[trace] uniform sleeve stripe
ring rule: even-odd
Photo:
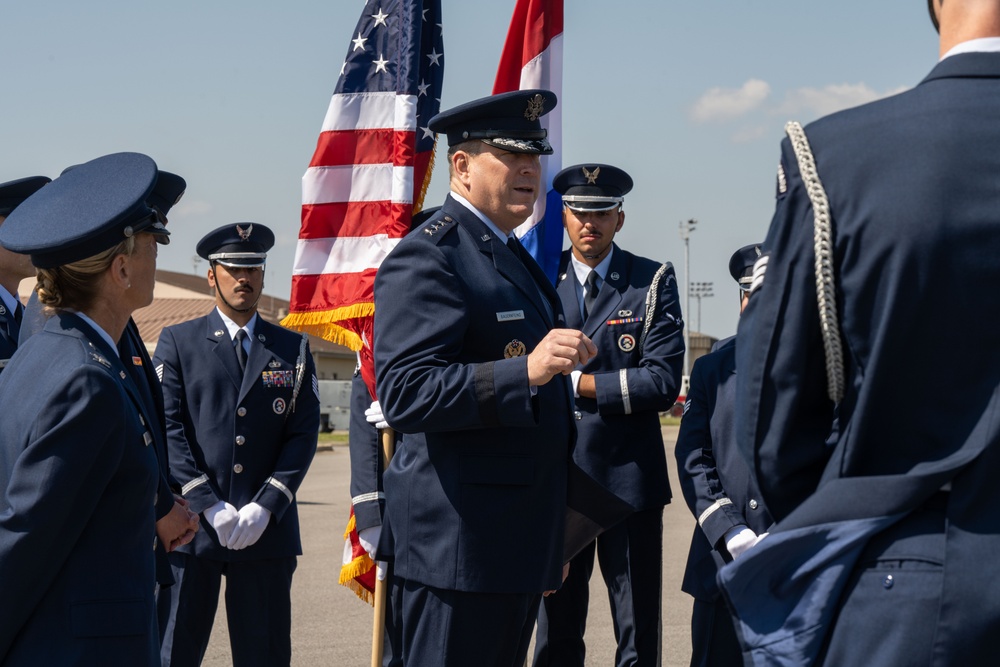
[[[267,478],[267,483],[273,486],[282,492],[288,498],[289,502],[294,502],[294,497],[291,491],[282,483],[278,480],[272,477]]]
[[[752,280],[750,290],[751,294],[763,285],[768,261],[768,255],[765,254],[758,258],[753,267]]]
[[[698,519],[699,526],[704,526],[704,522],[717,510],[724,506],[733,504],[729,498],[724,497],[717,500],[710,506],[706,510],[702,512]]]
[[[620,384],[623,404],[624,412],[627,415],[632,413],[627,378],[627,369],[621,369],[619,373],[620,377]]]
[[[164,365],[160,364],[155,367],[155,371],[158,378],[161,383],[162,383],[163,375],[163,371]]]
[[[204,474],[199,477],[189,482],[182,487],[181,492],[182,495],[185,495],[198,486],[207,482],[208,478],[207,474]]]
[[[357,505],[366,502],[381,500],[385,498],[384,492],[371,492],[352,497],[352,505]]]

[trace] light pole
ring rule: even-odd
[[[694,282],[690,284],[689,295],[697,300],[697,318],[696,331],[701,332],[700,324],[701,306],[701,299],[714,296],[713,291],[713,282]]]
[[[685,287],[684,292],[685,296],[684,315],[686,319],[690,311],[690,280],[689,257],[689,241],[690,235],[694,230],[698,220],[692,219],[679,222],[679,229],[680,237],[684,243]],[[684,338],[685,350],[683,372],[684,376],[690,375],[690,338],[689,333],[690,327],[685,324],[684,331]]]

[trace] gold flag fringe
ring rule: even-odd
[[[339,584],[349,588],[362,600],[374,606],[374,595],[357,582],[356,578],[369,572],[375,564],[367,554],[363,553],[347,564],[343,564],[339,576]],[[356,528],[356,519],[352,512],[343,536],[345,540],[349,540],[351,532]]]
[[[342,321],[372,316],[374,312],[374,303],[360,303],[349,306],[330,310],[290,313],[279,323],[284,327],[313,335],[328,341],[345,346],[354,351],[360,350],[362,341],[359,335],[338,324]]]

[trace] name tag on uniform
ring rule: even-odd
[[[294,382],[293,371],[289,370],[281,370],[277,371],[262,371],[262,378],[264,387],[274,387],[279,388],[288,387],[292,387]]]
[[[512,321],[517,320],[524,320],[524,310],[516,310],[512,311],[497,312],[496,314],[498,322]]]

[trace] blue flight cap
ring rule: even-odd
[[[739,286],[742,291],[749,291],[751,284],[754,265],[761,254],[761,244],[752,244],[743,247],[736,251],[732,256],[729,263],[729,270],[734,280],[736,280]]]
[[[170,209],[179,202],[186,189],[186,181],[181,176],[159,169],[155,186],[146,203],[151,207],[156,207],[165,217]]]
[[[7,216],[19,205],[43,186],[52,181],[48,177],[40,176],[34,176],[15,180],[0,184],[0,216]]]
[[[590,163],[571,166],[560,171],[553,179],[553,189],[561,195],[564,205],[575,211],[601,211],[615,208],[622,204],[624,197],[633,187],[633,180],[624,170],[606,164]]]
[[[146,155],[128,152],[108,155],[92,160],[64,173],[16,208],[0,228],[0,245],[14,252],[30,255],[32,263],[39,268],[52,268],[72,263],[95,255],[142,231],[149,231],[163,217],[146,206],[146,201],[156,181],[157,170],[155,162]]]
[[[261,267],[265,264],[267,251],[274,245],[275,238],[273,232],[264,225],[250,222],[242,222],[221,226],[206,235],[198,243],[196,249],[198,255],[212,263],[217,263],[233,267]]]
[[[428,121],[428,128],[435,133],[446,133],[449,147],[471,140],[480,140],[499,149],[517,153],[552,154],[553,150],[547,139],[547,130],[541,127],[539,118],[553,109],[558,101],[554,92],[540,89],[529,89],[509,92],[478,99],[439,113]]]

